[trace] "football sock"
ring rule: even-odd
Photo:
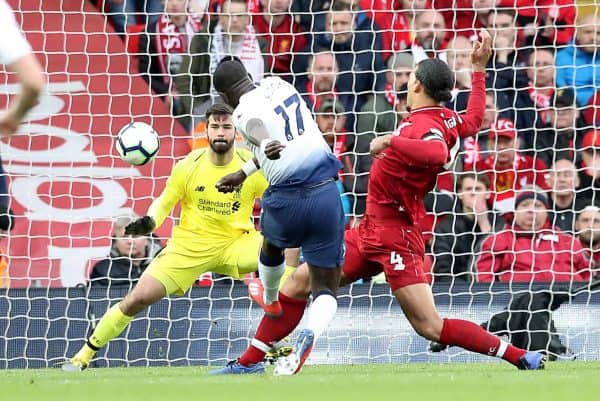
[[[272,346],[292,332],[301,321],[307,302],[306,300],[295,299],[288,297],[282,293],[279,293],[279,301],[283,310],[282,316],[275,318],[263,317],[258,327],[254,338],[244,354],[239,358],[239,362],[246,367],[262,361],[266,352],[270,350]]]
[[[259,258],[258,269],[260,278],[264,288],[264,292],[263,299],[266,304],[270,304],[278,300],[278,294],[281,278],[285,270],[285,262],[283,254],[272,257],[267,256],[261,249]]]
[[[317,294],[308,310],[307,321],[305,328],[311,330],[314,334],[315,341],[327,328],[334,317],[338,306],[336,298],[329,292],[322,292]]]
[[[101,348],[112,339],[120,334],[134,317],[125,315],[121,310],[118,303],[110,308],[101,319],[92,334],[87,341],[89,345],[96,348],[96,350]]]
[[[505,342],[487,331],[480,326],[472,322],[459,319],[444,319],[442,330],[440,337],[440,343],[451,346],[459,346],[467,350],[491,356],[496,356],[500,357],[514,365],[517,365],[519,360],[526,352],[526,351]]]

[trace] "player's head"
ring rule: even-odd
[[[228,152],[233,148],[235,139],[235,128],[232,121],[232,117],[233,109],[228,105],[224,103],[215,103],[208,108],[205,114],[207,125],[207,134],[210,150],[218,154],[224,154]]]
[[[245,67],[239,58],[229,56],[222,59],[218,65],[213,75],[213,84],[215,89],[221,96],[225,103],[235,108],[239,104],[239,100],[241,96],[255,88],[254,84]]]
[[[408,94],[407,103],[410,108],[427,106],[437,104],[448,101],[452,98],[451,92],[454,87],[454,75],[448,66],[444,61],[434,58],[421,61],[410,75],[408,85]]]

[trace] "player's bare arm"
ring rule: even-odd
[[[18,79],[21,84],[21,90],[16,99],[13,101],[8,109],[0,115],[0,134],[9,135],[14,134],[17,130],[19,125],[29,110],[30,110],[37,104],[39,96],[45,85],[45,80],[43,76],[41,67],[36,59],[31,53],[17,60],[9,66],[10,70],[16,72]]]
[[[279,159],[281,152],[286,146],[277,140],[273,140],[270,136],[266,127],[261,119],[253,118],[246,123],[246,136],[249,142],[256,146],[260,147],[267,157],[268,159],[272,160]]]

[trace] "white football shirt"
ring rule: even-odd
[[[23,35],[16,21],[12,10],[5,0],[0,0],[0,64],[9,65],[31,52],[31,47]]]
[[[242,96],[239,104],[234,111],[233,120],[235,127],[244,137],[259,163],[271,186],[287,182],[303,183],[331,177],[337,173],[341,165],[325,141],[308,107],[294,86],[278,77],[269,77],[262,80],[258,87]],[[260,119],[269,133],[269,137],[280,142],[286,146],[278,160],[269,160],[258,146],[254,145],[247,141],[246,126],[251,119]]]

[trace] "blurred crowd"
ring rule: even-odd
[[[456,72],[455,91],[446,106],[459,112],[465,111],[471,87],[470,51],[477,29],[487,28],[493,37],[494,54],[488,66],[485,119],[479,135],[464,139],[452,170],[439,178],[437,189],[425,201],[429,216],[421,223],[427,238],[428,263],[433,281],[524,282],[558,282],[589,281],[597,275],[600,258],[600,95],[598,84],[600,80],[600,13],[581,13],[571,0],[121,0],[106,0],[103,9],[116,31],[123,36],[141,74],[156,95],[168,103],[173,114],[192,135],[202,135],[204,111],[219,98],[209,78],[224,55],[238,55],[257,84],[266,76],[278,75],[295,85],[312,111],[331,148],[343,163],[339,184],[350,224],[355,224],[364,212],[371,158],[368,153],[371,139],[394,131],[406,113],[406,83],[415,64],[426,58],[437,57],[448,63]]]

